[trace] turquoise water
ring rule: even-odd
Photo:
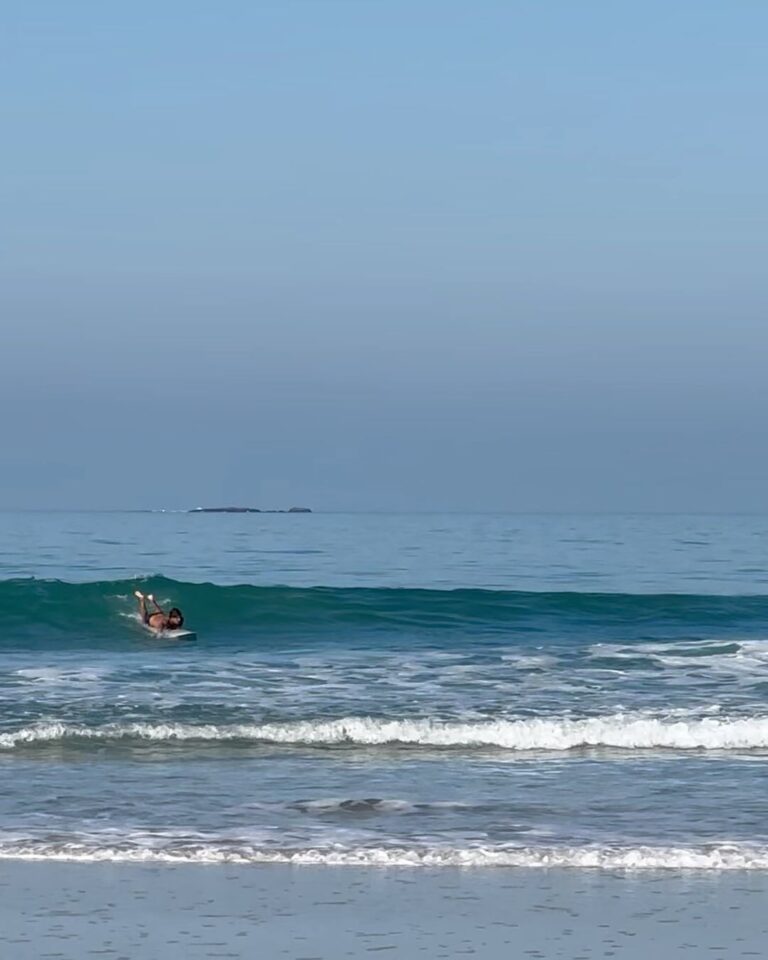
[[[768,869],[768,804],[764,797],[764,766],[768,751],[768,517],[244,515],[0,513],[0,768],[5,774],[0,806],[0,857],[47,859],[335,863],[729,869]],[[133,617],[137,587],[183,609],[197,640],[176,644],[148,636]]]

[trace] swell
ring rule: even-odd
[[[204,743],[272,745],[287,747],[396,747],[463,750],[494,749],[517,752],[564,752],[581,749],[703,751],[743,751],[768,749],[768,717],[705,718],[680,720],[618,714],[600,717],[503,720],[472,722],[444,722],[433,720],[384,720],[365,717],[263,724],[114,723],[101,726],[55,722],[41,723],[0,733],[0,751],[15,751],[47,745],[76,746],[119,744],[192,745]]]
[[[486,633],[588,631],[595,632],[618,627],[637,636],[665,628],[684,635],[728,629],[759,630],[768,620],[768,597],[748,596],[609,594],[568,592],[530,592],[471,589],[444,590],[381,588],[307,588],[179,582],[161,576],[143,579],[77,583],[29,578],[0,581],[0,643],[30,639],[43,643],[54,640],[111,637],[136,628],[125,615],[135,609],[132,593],[138,587],[184,609],[189,627],[208,639],[259,630],[271,633],[296,631],[340,635],[350,632],[379,631]]]

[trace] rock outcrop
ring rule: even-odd
[[[312,509],[305,507],[292,507],[287,510],[263,510],[259,508],[240,506],[227,506],[225,507],[197,507],[187,511],[190,513],[267,513],[311,513]]]

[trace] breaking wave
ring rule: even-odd
[[[578,719],[538,718],[470,722],[456,722],[421,719],[384,720],[367,717],[349,717],[338,719],[256,724],[111,723],[102,726],[49,722],[0,733],[0,750],[14,750],[41,744],[142,743],[168,744],[206,742],[308,746],[358,745],[366,747],[393,746],[453,749],[494,748],[511,751],[568,751],[582,748],[632,750],[749,750],[768,749],[768,717],[717,717],[673,719],[619,714]]]
[[[500,847],[496,846],[458,847],[351,847],[265,848],[237,842],[172,842],[162,845],[115,840],[111,842],[79,841],[12,840],[0,842],[0,860],[50,861],[168,864],[271,864],[384,867],[545,868],[566,868],[641,871],[675,870],[716,871],[768,870],[768,847],[724,844],[696,847],[578,847],[560,846]]]

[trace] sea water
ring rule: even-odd
[[[0,858],[109,861],[531,866],[687,870],[768,869],[768,517],[101,513],[0,513]],[[134,620],[136,588],[182,608],[196,641],[168,642],[151,637]]]

